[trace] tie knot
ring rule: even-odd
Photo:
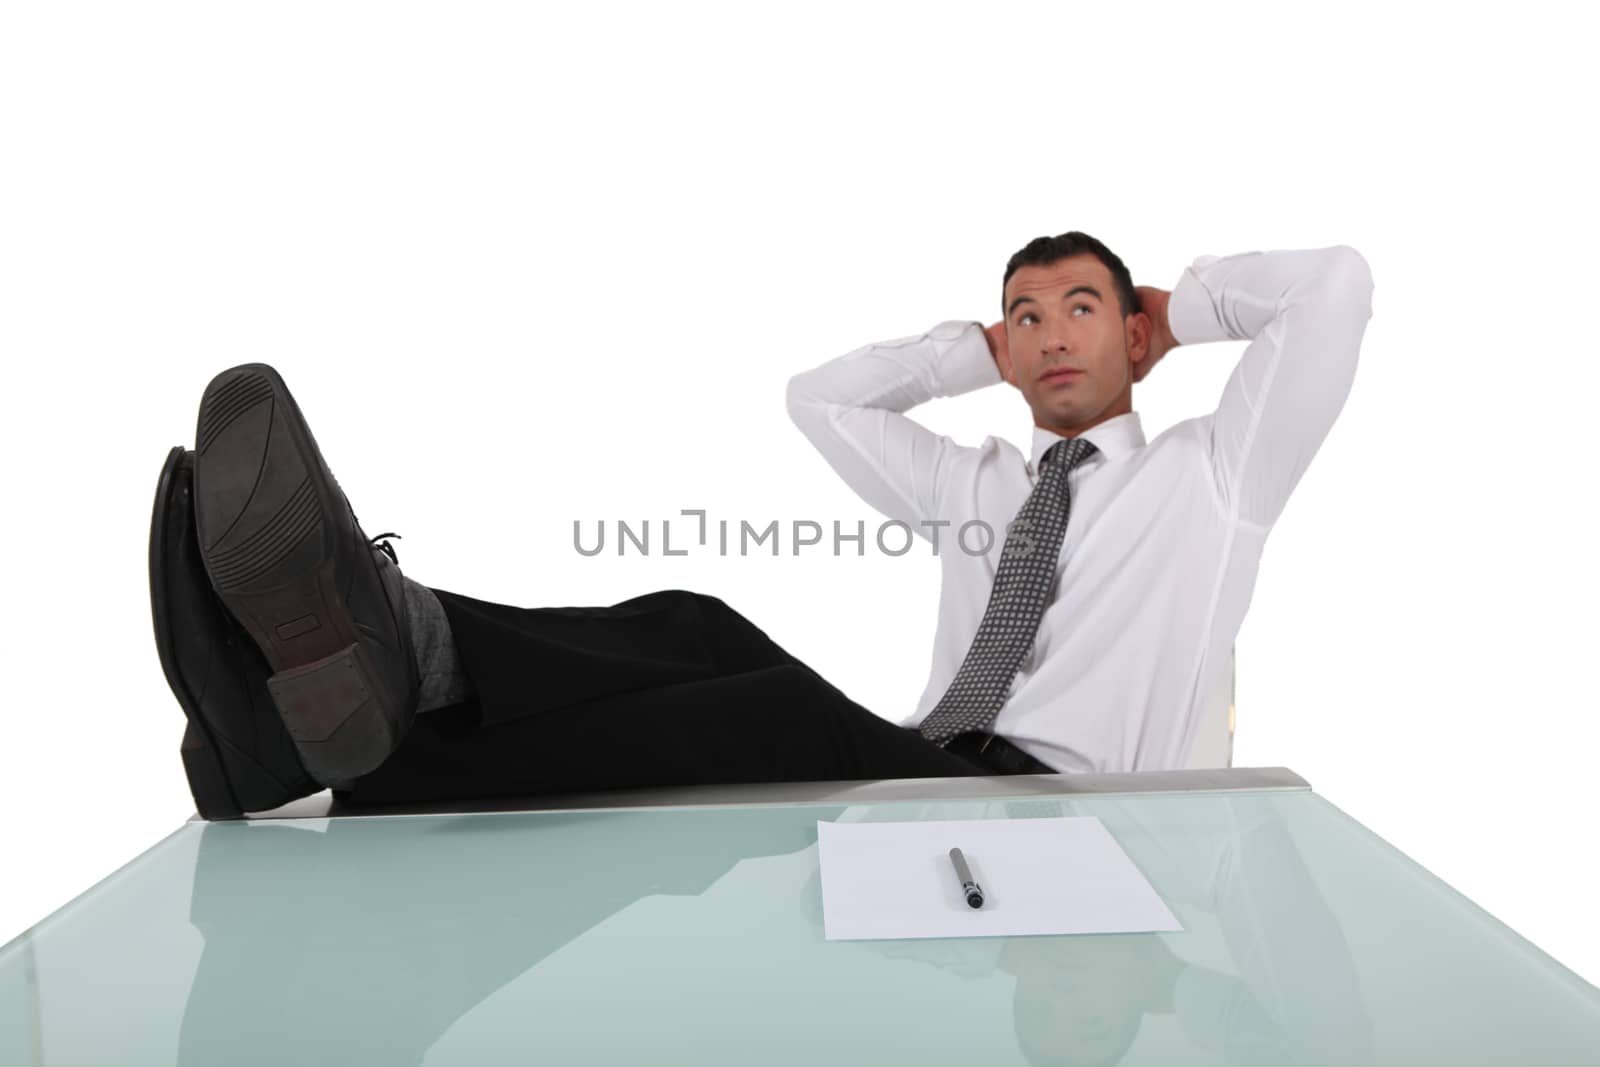
[[[1060,466],[1068,472],[1082,463],[1098,451],[1093,443],[1080,437],[1062,440],[1049,448],[1042,458],[1042,466],[1053,467]]]

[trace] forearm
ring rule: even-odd
[[[1316,249],[1247,252],[1228,256],[1200,256],[1185,270],[1171,292],[1166,321],[1176,344],[1190,344],[1234,340],[1254,340],[1292,304],[1307,302],[1336,306],[1350,315],[1368,316],[1373,285],[1370,269],[1363,255],[1346,244]]]
[[[901,413],[937,397],[958,395],[1001,381],[981,323],[953,320],[941,323],[923,334],[866,345],[792,377],[785,396],[791,414],[798,422],[818,409],[871,407]]]
[[[785,399],[791,419],[836,472],[862,498],[886,516],[914,524],[933,513],[944,463],[959,447],[902,414],[935,397],[957,395],[1001,381],[980,322],[949,321],[919,335],[864,346],[790,379]]]

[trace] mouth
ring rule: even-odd
[[[1040,383],[1054,383],[1075,381],[1085,373],[1081,370],[1066,368],[1055,368],[1042,373],[1039,378]]]

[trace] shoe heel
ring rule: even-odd
[[[397,742],[389,723],[399,721],[399,715],[385,712],[385,693],[373,680],[376,675],[359,644],[353,644],[322,659],[272,675],[268,680],[269,691],[309,773],[320,781],[346,780],[375,770],[393,750]]]

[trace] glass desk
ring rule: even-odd
[[[547,800],[515,809],[339,814],[323,796],[243,822],[190,823],[0,950],[0,1063],[14,1065],[153,1064],[731,1064],[1317,1064],[1600,1064],[1600,993],[1281,769],[1096,776],[1051,776],[749,787]],[[816,822],[1054,817],[1097,815],[1183,923],[1184,933],[832,942],[823,939]]]

